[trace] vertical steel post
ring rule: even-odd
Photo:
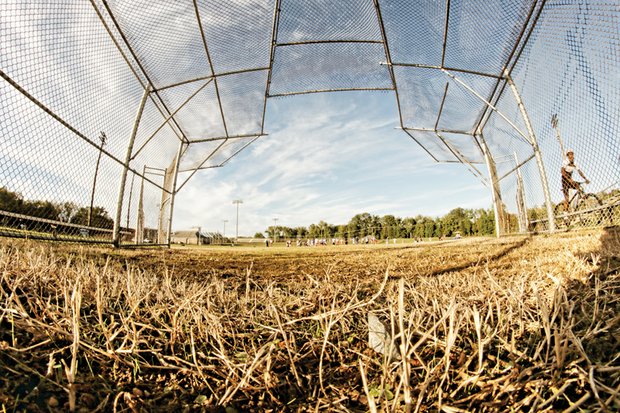
[[[523,233],[527,232],[528,225],[528,221],[526,205],[524,189],[523,180],[516,151],[513,153],[516,167],[517,185],[517,201],[518,213],[519,231]]]
[[[504,73],[507,81],[511,89],[524,121],[528,132],[530,142],[533,148],[539,171],[546,206],[550,232],[554,232],[556,228],[551,200],[547,176],[545,170],[541,152],[529,117],[517,88],[507,69]]]
[[[90,227],[92,226],[92,214],[94,203],[94,199],[95,193],[98,174],[100,162],[104,144],[105,146],[106,138],[105,132],[101,131],[100,138],[101,144],[99,148],[99,152],[96,164],[91,194],[90,205],[88,212],[87,226]]]
[[[166,222],[164,218],[164,209],[166,204],[170,201],[172,194],[172,189],[171,189],[173,177],[172,175],[174,166],[176,163],[176,159],[173,159],[172,166],[169,168],[165,168],[163,174],[163,184],[161,200],[159,207],[158,222],[157,240],[157,244],[162,244],[166,243],[167,239],[166,231],[167,231],[169,226]]]
[[[136,223],[136,227],[134,241],[137,244],[142,244],[144,240],[144,205],[143,201],[144,189],[144,184],[146,172],[146,165],[144,165],[143,168],[139,198]]]
[[[236,243],[238,239],[238,235],[239,231],[238,232],[239,224],[239,204],[242,204],[243,202],[242,200],[238,199],[232,201],[233,204],[236,204],[236,234],[235,241]]]
[[[176,160],[174,168],[174,175],[172,189],[172,193],[170,203],[170,212],[168,226],[168,232],[167,243],[169,247],[171,243],[172,226],[174,204],[177,191],[177,187],[179,167],[185,144],[181,141],[179,145],[178,151],[176,156]]]
[[[491,188],[493,204],[495,219],[494,218],[495,223],[496,237],[500,237],[502,233],[504,218],[504,214],[499,183],[495,161],[493,159],[489,149],[480,129],[476,134],[480,144],[485,160],[489,174],[489,179],[491,183]]]
[[[120,232],[121,228],[121,221],[123,201],[127,177],[135,140],[146,101],[150,93],[151,89],[149,84],[145,89],[138,108],[135,119],[131,135],[129,141],[119,188],[119,193],[116,214],[114,222],[113,235],[113,244],[116,248],[120,246],[120,240],[121,236]]]

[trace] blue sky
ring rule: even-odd
[[[313,94],[272,99],[268,103],[265,131],[270,135],[259,139],[221,168],[199,172],[177,195],[173,224],[175,231],[200,226],[207,231],[223,231],[225,219],[227,236],[235,233],[236,207],[231,203],[235,199],[243,199],[239,212],[239,236],[263,231],[277,219],[278,226],[305,226],[323,220],[331,224],[346,224],[353,215],[364,212],[379,215],[391,214],[402,217],[419,215],[439,216],[456,207],[475,208],[491,208],[491,192],[461,164],[438,164],[405,133],[397,129],[398,118],[394,93],[376,92],[342,92]]]

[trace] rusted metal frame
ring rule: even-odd
[[[197,168],[192,168],[183,170],[179,170],[179,173],[183,173],[193,171],[198,171],[212,169],[219,168],[222,166],[218,165],[214,165],[212,166],[208,166]]]
[[[211,78],[247,73],[259,71],[270,70],[266,67],[264,68],[256,68],[239,70],[235,71],[225,72],[208,76],[204,76],[192,79],[182,81],[161,87],[152,90],[158,92],[164,90],[204,80],[213,79]]]
[[[399,93],[395,75],[393,68],[391,64],[392,60],[386,32],[384,22],[382,16],[380,5],[378,0],[374,0],[374,4],[380,29],[385,56],[388,63],[388,71],[392,83],[392,87],[395,93],[397,108],[399,116],[399,122],[401,127],[404,127],[404,123],[401,106]]]
[[[67,122],[37,99],[4,72],[0,68],[0,77],[12,86],[24,96],[50,116],[83,140],[123,166],[123,162],[106,150],[100,147],[100,143],[97,143],[89,138]]]
[[[444,73],[467,89],[470,92],[494,111],[506,121],[525,141],[531,145],[533,145],[533,142],[531,142],[529,136],[523,132],[506,116],[495,106],[488,101],[472,88],[464,82],[445,69],[441,69]]]
[[[234,157],[237,155],[251,144],[264,135],[260,135],[262,136],[257,136],[249,142],[243,146],[225,160],[219,164],[217,165],[205,167],[199,166],[199,167],[182,170],[178,172],[183,172],[196,171],[217,168],[222,167],[229,161]],[[215,150],[218,151],[219,147]],[[203,163],[201,165],[205,163],[203,161]]]
[[[62,125],[81,139],[92,146],[100,150],[100,145],[89,138],[67,122],[37,99],[27,91],[0,69],[0,77],[6,81],[17,90],[25,97]],[[111,159],[119,164],[119,165],[124,166],[124,162],[119,159],[111,153],[104,149],[101,149],[101,152]],[[142,175],[137,171],[129,167],[130,171],[140,176]],[[158,185],[154,182],[149,180],[151,184]]]
[[[90,0],[90,2],[106,31],[111,39],[115,45],[117,49],[136,78],[144,90],[146,86],[140,77],[118,42],[113,34],[96,4],[94,0]]]
[[[475,139],[480,140],[480,145],[482,149],[489,175],[495,219],[496,238],[501,236],[502,225],[504,221],[503,214],[503,207],[501,197],[501,189],[496,174],[497,173],[495,162],[482,133],[482,132],[479,128],[474,136]]]
[[[344,88],[340,89],[334,89],[312,90],[300,92],[292,92],[270,95],[269,96],[270,98],[277,97],[281,97],[299,95],[318,93],[336,92],[357,91],[393,91],[393,88]]]
[[[250,138],[263,136],[267,136],[267,134],[246,134],[244,135],[238,135],[226,137],[217,137],[207,138],[192,140],[191,139],[190,144],[216,141],[228,139],[235,139]]]
[[[526,233],[529,225],[528,222],[529,219],[527,213],[526,204],[526,200],[522,175],[521,171],[518,167],[516,170],[517,178],[517,200],[519,229],[521,233]],[[520,166],[516,151],[513,152],[515,164]]]
[[[262,136],[258,136],[256,137],[236,151],[229,157],[217,166],[223,167],[226,163],[227,163],[234,157],[237,155],[251,144],[261,137]]]
[[[441,70],[445,69],[453,72],[457,72],[471,74],[483,77],[487,77],[502,80],[503,78],[502,76],[471,70],[459,68],[445,67],[435,65],[431,65],[411,63],[391,63],[381,62],[381,64],[394,66],[405,67],[419,68],[426,69]]]
[[[155,88],[153,83],[144,67],[138,58],[135,52],[131,46],[126,36],[122,30],[117,20],[109,6],[106,0],[101,0],[110,18],[114,24],[125,45],[131,54],[134,60],[142,72],[151,88]],[[181,140],[189,141],[180,125],[176,121],[174,118],[172,121],[182,136],[176,136]],[[152,93],[156,96],[159,102],[163,107],[166,114],[170,114],[170,111],[160,95],[156,92]],[[153,100],[156,106],[159,105]],[[163,112],[161,116],[166,116]]]
[[[169,245],[168,244],[148,243],[143,243],[141,244],[123,244],[120,248],[127,249],[150,248],[157,247],[169,247]]]
[[[197,0],[193,0],[194,8],[197,22],[200,32],[205,52],[210,68],[212,74],[215,74],[215,72],[213,64],[208,47],[206,37],[203,28],[197,3]],[[225,135],[228,136],[228,130],[225,117],[221,98],[217,81],[217,77],[213,78],[215,92],[217,99],[223,126]]]
[[[143,89],[147,86],[143,82],[124,51],[113,34],[103,16],[93,0],[89,0],[99,18],[107,33],[121,55],[139,83]],[[157,110],[164,117],[166,116],[163,109],[158,105],[163,103],[160,98],[159,103],[156,99],[150,98]],[[174,133],[178,138],[182,140],[182,137],[178,135],[179,131],[173,128]],[[146,79],[149,84],[151,84],[151,90],[154,90],[153,86],[148,78],[144,72],[144,74]]]
[[[447,41],[449,25],[450,7],[450,0],[446,0],[446,6],[445,23],[444,28],[443,43],[442,47],[441,68],[445,67],[445,57],[447,45]]]
[[[56,225],[73,228],[95,230],[95,231],[111,233],[114,231],[111,229],[101,228],[85,225],[75,224],[58,220],[53,220],[45,218],[41,218],[23,214],[0,210],[0,216],[4,216],[12,218],[23,219],[31,221],[45,223],[53,225]]]
[[[429,156],[436,162],[441,162],[423,145],[411,134],[407,128],[402,128],[403,131],[413,140],[425,151],[426,151]]]
[[[214,79],[210,79],[193,93],[173,112],[168,115],[160,125],[145,141],[140,147],[132,156],[131,160],[135,159],[150,142],[165,125],[167,125],[170,120],[173,120],[175,115],[188,103],[209,84]]]
[[[147,85],[146,89],[145,89],[137,111],[133,127],[128,144],[124,167],[121,176],[119,188],[119,192],[113,230],[113,243],[116,248],[120,245],[120,222],[122,214],[122,210],[127,176],[129,169],[133,147],[144,108],[150,92],[150,85]]]
[[[440,106],[437,117],[434,127],[434,131],[437,132],[438,130],[438,126],[445,102],[446,99],[449,86],[449,82],[446,82],[444,92]]]
[[[171,198],[170,205],[170,210],[168,226],[167,244],[170,248],[172,230],[173,214],[175,203],[175,199],[177,192],[176,188],[178,181],[178,177],[179,169],[182,153],[184,153],[184,143],[180,141],[176,158],[174,176],[173,181]]]
[[[531,35],[538,21],[546,0],[543,0],[538,12],[531,26],[530,23],[538,1],[536,0],[532,2],[532,3],[525,21],[509,55],[500,73],[504,73],[511,61],[513,61],[512,67],[508,70],[510,74],[512,71]],[[488,100],[497,104],[505,89],[506,83],[501,80],[505,80],[503,76],[499,78],[490,94]],[[474,129],[475,130],[483,129],[488,121],[490,114],[489,107],[485,107],[485,109],[481,115]],[[515,60],[513,59],[529,25],[530,29]]]
[[[176,191],[177,192],[179,192],[182,188],[195,174],[220,148],[228,141],[226,140],[225,140],[215,148],[196,168],[193,168],[189,170],[178,171],[181,172],[187,172],[191,170],[192,172],[189,177],[186,178]]]
[[[447,141],[440,133],[438,126],[447,94],[449,85],[448,81],[445,87],[443,96],[438,113],[434,129],[422,129],[426,131],[434,132],[435,134],[448,149],[458,160],[460,163],[469,165],[474,171],[470,170],[474,176],[480,179],[485,186],[489,186],[488,185],[482,173],[474,166],[472,162],[468,159],[456,148]],[[460,134],[471,136],[471,134],[463,131],[456,131]],[[405,128],[403,129],[415,130],[419,130],[423,128]],[[446,131],[448,133],[455,131]]]
[[[473,171],[470,170],[474,176],[478,177],[482,182],[486,186],[488,186],[487,180],[485,179],[483,174],[476,168],[472,162],[468,159],[455,147],[446,140],[439,132],[435,132],[436,135],[461,163],[469,166]]]
[[[498,181],[500,181],[509,176],[514,172],[516,171],[518,172],[520,168],[534,158],[535,158],[535,154],[532,154],[525,160],[516,165],[516,166],[509,171],[507,172],[499,178],[498,177]]]
[[[526,126],[536,159],[544,195],[548,218],[550,232],[554,232],[556,228],[548,181],[541,152],[537,140],[533,127],[518,90],[507,69],[505,73],[507,78],[507,82],[512,90],[514,97]]]
[[[54,238],[53,235],[47,236],[40,235],[34,234],[28,234],[16,232],[12,232],[4,230],[0,230],[0,237],[13,238],[26,238],[30,240],[58,241],[63,242],[73,242],[83,244],[111,244],[111,240],[95,240],[82,238],[77,236],[69,237],[63,238],[65,237]]]
[[[163,172],[164,174],[168,171],[167,170],[166,168],[159,168],[147,166],[144,166],[145,172],[148,170],[150,171],[148,173],[156,175],[164,176],[161,174],[159,174],[155,172],[150,172],[151,170],[154,171]]]
[[[127,209],[126,220],[126,228],[129,228],[130,223],[131,207],[133,195],[134,185],[136,174],[132,174],[132,177],[130,185],[130,189],[129,193]]]
[[[345,43],[352,43],[375,44],[381,44],[384,42],[380,40],[361,40],[351,39],[347,40],[343,39],[339,39],[335,40],[320,40],[304,41],[294,42],[276,43],[275,46],[278,47],[295,46],[304,45],[323,44],[338,43],[336,44]]]
[[[264,129],[266,112],[267,100],[269,97],[272,75],[276,44],[277,42],[277,34],[279,25],[280,11],[281,0],[276,0],[274,6],[274,10],[272,26],[271,41],[271,45],[269,59],[269,66],[265,88],[265,91],[263,103],[263,109],[261,121],[261,134],[264,134]]]
[[[472,132],[458,130],[444,129],[423,128],[409,127],[405,127],[404,130],[416,131],[425,132],[439,132],[446,133],[459,134],[463,135],[472,136]]]

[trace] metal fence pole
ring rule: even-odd
[[[480,130],[475,135],[479,141],[485,160],[489,174],[489,178],[491,183],[491,189],[495,219],[494,220],[495,224],[496,236],[501,237],[504,220],[503,205],[502,203],[501,194],[495,161],[493,159],[486,142]]]
[[[505,70],[505,76],[514,96],[526,126],[531,144],[533,148],[542,184],[549,225],[549,231],[554,232],[556,228],[551,200],[547,176],[545,170],[541,152],[529,117],[517,88],[509,72]]]
[[[170,203],[170,209],[168,227],[168,232],[167,243],[169,247],[171,243],[173,214],[175,199],[177,191],[177,181],[179,169],[180,162],[183,152],[185,143],[181,141],[179,145],[178,151],[176,156],[176,160],[174,168],[174,173],[172,189],[172,193]],[[200,242],[200,236],[199,239]]]
[[[103,147],[106,141],[106,135],[102,130],[100,134],[100,139],[101,143],[96,163],[95,170],[92,187],[90,202],[90,206],[88,212],[87,226],[90,227],[92,224],[92,213],[93,209],[96,186],[100,162],[102,154]]]
[[[520,170],[518,157],[516,152],[517,151],[513,152],[516,167],[517,187],[517,203],[518,213],[519,231],[523,233],[527,232],[528,224],[528,219],[526,205],[526,200],[524,190],[523,178]]]
[[[136,115],[132,132],[128,144],[127,151],[119,187],[119,193],[116,214],[114,222],[113,237],[113,243],[115,247],[120,247],[121,229],[121,225],[120,225],[126,182],[134,144],[138,128],[145,105],[147,99],[151,90],[150,84],[144,90]]]

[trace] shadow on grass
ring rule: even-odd
[[[473,261],[459,265],[435,271],[427,275],[432,276],[436,276],[443,275],[448,273],[461,271],[479,265],[482,260],[486,260],[491,261],[500,259],[510,253],[526,245],[533,237],[530,235],[498,252],[490,256],[483,257],[481,256],[477,261]]]

